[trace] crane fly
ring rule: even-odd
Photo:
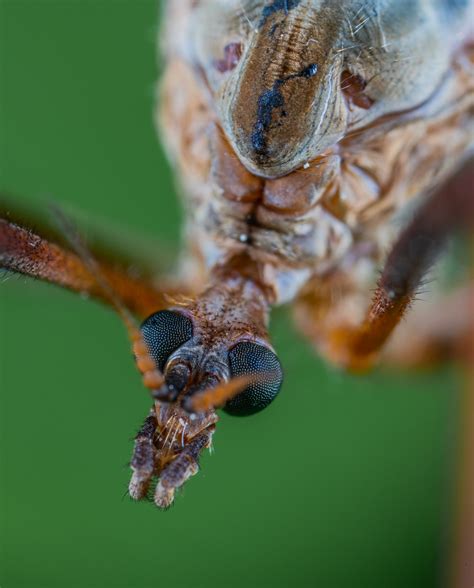
[[[6,218],[0,220],[0,264],[5,269],[29,275],[96,298],[115,309],[128,330],[136,363],[153,401],[150,411],[136,437],[131,463],[130,497],[139,500],[152,496],[158,508],[171,506],[176,492],[197,471],[200,453],[211,446],[220,408],[235,416],[250,416],[269,406],[282,388],[283,371],[267,331],[272,307],[292,303],[297,324],[322,356],[338,367],[361,373],[376,364],[383,347],[413,301],[426,274],[453,230],[470,228],[473,206],[466,189],[474,179],[468,159],[472,146],[473,68],[474,54],[469,19],[471,2],[370,0],[170,0],[165,4],[160,43],[165,62],[157,104],[157,118],[162,138],[185,199],[186,244],[178,274],[172,279],[163,275],[158,282],[140,279],[90,250],[69,219],[56,209],[55,215],[70,245],[63,247]],[[431,330],[409,341],[409,354],[421,359],[433,352],[440,340],[454,342],[464,333]],[[390,221],[401,209],[421,199],[422,203],[402,231]],[[383,267],[373,291],[376,271]]]

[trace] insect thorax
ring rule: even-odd
[[[470,64],[464,53],[453,51],[450,66],[444,73],[430,99],[413,108],[387,115],[362,125],[345,121],[344,131],[336,141],[311,154],[288,173],[283,163],[281,173],[243,164],[237,154],[227,118],[232,107],[225,97],[215,92],[203,66],[197,60],[192,42],[195,25],[192,14],[194,3],[182,2],[179,8],[170,5],[165,46],[167,65],[163,80],[159,118],[170,157],[176,166],[186,199],[187,222],[186,231],[193,266],[207,271],[243,252],[259,264],[261,278],[272,291],[275,303],[291,300],[305,283],[316,274],[322,276],[335,269],[367,277],[367,267],[377,263],[398,229],[389,221],[406,203],[428,190],[455,167],[472,140],[472,118],[468,114],[473,88]],[[294,66],[296,73],[286,73],[260,94],[254,128],[263,132],[249,140],[256,144],[267,127],[258,126],[260,114],[264,123],[276,125],[274,109],[266,119],[260,105],[277,104],[282,118],[280,89],[286,80],[312,76],[316,69],[308,70],[307,59]],[[224,47],[222,58],[211,63],[218,74],[239,76],[240,60],[245,47],[234,40],[243,32],[228,30],[224,40],[212,40]],[[360,101],[354,107],[346,96],[344,106],[348,113],[357,114],[372,103]],[[326,62],[317,63],[319,69],[331,72],[335,67],[345,68],[328,54]],[[261,5],[268,8],[268,3],[254,2],[255,11]],[[250,41],[250,51],[263,49]],[[332,99],[341,101],[341,93],[335,92]],[[246,31],[246,35],[258,36],[259,32]],[[323,78],[319,84],[327,92]],[[267,10],[258,14],[274,15]],[[278,56],[278,43],[274,51]]]

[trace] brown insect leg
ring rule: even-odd
[[[174,498],[175,491],[183,485],[189,478],[197,473],[199,469],[198,457],[203,449],[211,445],[212,437],[214,431],[214,427],[210,427],[202,433],[196,436],[179,454],[161,473],[155,492],[154,500],[156,505],[160,508],[165,509],[172,505]]]
[[[381,360],[384,365],[402,366],[409,369],[429,368],[447,360],[457,360],[463,356],[472,339],[472,333],[466,318],[469,312],[473,312],[474,290],[474,280],[436,298],[436,299],[416,302],[408,320],[401,323],[390,338],[383,350]]]
[[[47,281],[80,293],[90,295],[112,306],[114,305],[85,263],[75,254],[44,239],[19,225],[0,219],[0,267]],[[107,263],[99,261],[98,265],[102,274],[119,298],[128,309],[143,318],[158,310],[166,305],[164,292],[157,289],[148,281],[131,277],[124,268],[110,267]]]
[[[131,468],[133,472],[129,485],[129,494],[134,500],[139,500],[145,497],[149,488],[154,471],[155,455],[154,438],[157,427],[157,421],[154,409],[153,408],[149,415],[145,420],[135,438],[135,443],[131,463]]]
[[[411,304],[426,273],[440,254],[447,239],[454,230],[467,228],[473,221],[474,203],[470,193],[474,182],[472,162],[468,162],[457,175],[452,178],[420,207],[413,219],[402,232],[388,256],[369,309],[361,325],[356,328],[339,328],[330,333],[329,344],[329,358],[353,371],[363,371],[371,366],[377,357],[378,353]]]

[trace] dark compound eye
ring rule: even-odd
[[[267,347],[250,342],[241,342],[231,349],[229,353],[230,372],[232,377],[247,375],[267,374],[261,380],[253,383],[226,404],[224,409],[227,413],[238,416],[244,416],[253,414],[263,409],[271,403],[279,392],[283,379],[283,375],[281,365],[276,355]]]
[[[158,367],[162,372],[170,355],[191,338],[193,334],[193,327],[190,319],[178,312],[164,310],[155,313],[149,317],[142,323],[141,328],[142,335],[152,357]]]

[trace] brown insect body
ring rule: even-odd
[[[423,34],[412,25],[404,31],[381,31],[379,20],[353,2],[299,2],[290,10],[264,11],[272,2],[224,3],[206,0],[191,5],[169,3],[163,47],[167,58],[159,117],[171,158],[175,162],[188,204],[187,234],[191,253],[198,256],[190,265],[208,272],[243,252],[256,263],[261,283],[270,290],[272,303],[292,301],[310,279],[349,265],[355,280],[365,289],[368,262],[375,268],[396,232],[388,222],[395,212],[451,173],[472,141],[472,120],[469,116],[473,87],[470,65],[466,52],[445,35],[443,42],[434,39],[443,22],[427,23]],[[367,110],[346,101],[340,76],[352,66],[348,54],[355,55],[369,81],[363,90],[375,103]],[[237,42],[241,48],[240,62],[224,74],[215,63],[225,55],[225,48]],[[410,50],[425,42],[435,54],[429,67],[412,66]],[[259,133],[266,143],[266,152],[252,144],[262,117],[261,99],[268,98],[267,126]],[[388,71],[382,76],[390,91],[381,96],[378,48],[385,58]],[[281,105],[271,101],[271,94],[280,83]],[[354,27],[365,19],[365,25],[355,34]],[[206,28],[212,19],[213,34]],[[357,278],[358,265],[364,266]]]
[[[229,8],[223,2],[204,1],[168,3],[163,47],[167,65],[162,83],[158,114],[159,124],[186,197],[188,250],[183,262],[183,274],[193,283],[196,295],[210,282],[213,286],[186,308],[188,315],[200,324],[203,337],[213,339],[200,350],[215,366],[216,358],[211,347],[223,348],[222,365],[229,348],[241,338],[259,340],[258,331],[266,328],[269,306],[297,299],[302,326],[317,344],[313,319],[321,319],[320,350],[328,352],[329,328],[339,324],[356,325],[362,318],[367,302],[366,291],[396,230],[387,223],[396,211],[446,177],[457,166],[472,138],[472,120],[468,115],[473,87],[465,51],[447,40],[444,44],[434,40],[435,27],[427,27],[425,38],[436,53],[431,70],[424,69],[421,81],[419,68],[393,68],[387,73],[393,91],[380,100],[384,88],[377,84],[380,65],[365,48],[366,41],[355,38],[345,3],[289,2],[286,6],[256,1]],[[386,62],[404,60],[420,38],[415,28],[404,32],[405,48],[397,48]],[[370,82],[351,72],[344,48],[350,38],[366,76]],[[241,322],[256,300],[229,285],[240,277],[265,308]],[[388,53],[390,43],[375,17],[375,29],[368,36]],[[333,295],[335,281],[345,292],[335,310],[326,300]],[[316,304],[304,298],[307,291],[320,297]],[[366,13],[358,6],[359,22]],[[266,331],[260,341],[268,342]],[[220,382],[229,377],[222,372]],[[312,319],[307,327],[308,310]]]
[[[94,259],[76,237],[70,240],[75,254],[30,234],[27,230],[0,219],[0,265],[93,295],[113,306],[123,318],[132,340],[137,365],[154,399],[153,409],[136,437],[129,494],[137,500],[147,496],[153,478],[158,480],[153,499],[160,508],[171,505],[176,490],[197,471],[200,451],[211,444],[220,406],[236,414],[251,414],[267,406],[277,394],[282,380],[281,367],[270,344],[267,330],[271,306],[294,301],[297,321],[319,351],[336,364],[358,371],[370,366],[413,299],[420,282],[450,231],[472,217],[472,207],[463,196],[469,170],[446,191],[434,195],[432,208],[429,201],[397,239],[367,310],[375,270],[398,232],[390,219],[417,196],[427,194],[456,170],[472,143],[473,61],[462,17],[470,6],[422,0],[413,3],[306,0],[174,0],[167,3],[162,45],[167,67],[160,83],[159,124],[186,199],[186,253],[182,260],[179,287],[143,282]],[[147,319],[138,329],[133,314]]]

